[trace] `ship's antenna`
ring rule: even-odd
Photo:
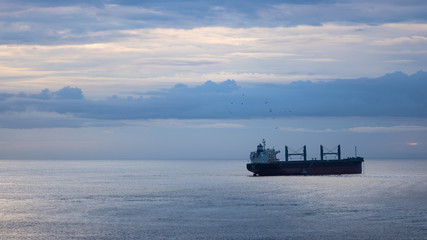
[[[263,144],[263,145],[264,150],[266,146],[266,142],[264,138],[262,142]]]
[[[357,146],[355,146],[355,157],[357,157]]]

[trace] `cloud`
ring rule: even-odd
[[[333,129],[329,128],[323,129],[301,128],[289,127],[279,127],[280,130],[288,132],[311,133],[333,133],[344,132],[367,133],[385,133],[408,132],[416,132],[427,131],[427,127],[423,126],[415,125],[398,125],[396,126],[363,126],[347,128],[339,128]]]
[[[39,114],[40,118],[44,116],[50,118],[55,117],[63,119],[73,118],[81,122],[102,121],[116,121],[146,119],[239,119],[262,118],[282,118],[298,116],[319,117],[331,116],[336,117],[354,116],[373,117],[389,116],[398,117],[427,117],[427,98],[424,92],[427,87],[427,73],[419,72],[410,76],[400,72],[396,72],[379,78],[373,79],[334,80],[325,82],[300,81],[289,84],[259,84],[243,87],[239,86],[234,80],[229,80],[219,83],[208,81],[204,84],[191,87],[184,84],[177,84],[171,88],[166,88],[159,91],[134,92],[132,96],[119,96],[115,95],[103,100],[92,100],[84,97],[83,92],[80,88],[66,87],[56,91],[51,91],[47,89],[35,94],[18,93],[20,94],[0,93],[0,112],[3,116],[0,122],[2,127],[13,127],[13,115],[22,120],[26,113]],[[413,126],[397,126],[392,128],[372,127],[360,127],[349,129],[347,131],[360,132],[401,131],[424,130]],[[312,130],[299,128],[295,129],[283,128],[282,130],[303,132]],[[240,127],[233,125],[209,125],[209,127]],[[16,126],[25,125],[24,120],[16,121]],[[316,130],[328,133],[332,129]],[[84,126],[83,122],[72,126]]]
[[[107,30],[125,30],[147,28],[173,28],[186,29],[221,26],[231,28],[242,28],[265,27],[269,28],[305,25],[312,25],[317,26],[332,22],[373,25],[378,25],[387,23],[422,22],[427,21],[425,14],[427,10],[427,4],[422,1],[373,1],[285,1],[287,2],[273,0],[257,1],[178,1],[171,0],[161,1],[106,1],[13,1],[7,0],[2,2],[2,7],[0,11],[0,29],[2,33],[1,41],[8,44],[25,43],[50,44],[79,42],[88,43],[94,43],[93,34]]]
[[[68,86],[64,88],[63,88],[58,91],[53,93],[56,96],[61,99],[83,99],[83,95],[82,90],[78,88],[73,88]]]
[[[259,14],[262,19],[270,19],[274,21],[281,20],[289,24],[303,24],[316,25],[327,22],[352,22],[372,24],[380,24],[388,22],[397,22],[418,20],[422,19],[427,20],[423,12],[427,7],[424,2],[418,1],[409,1],[404,3],[397,1],[373,1],[363,0],[361,1],[318,1],[307,3],[296,4],[292,3],[284,3],[276,4],[271,8],[264,8],[259,10]]]
[[[377,45],[388,46],[402,44],[412,44],[423,43],[427,42],[427,37],[421,36],[412,36],[408,37],[399,37],[386,39],[373,41],[375,45]]]
[[[302,25],[290,27],[266,27],[234,28],[217,26],[186,29],[162,28],[106,29],[78,34],[71,32],[65,33],[88,41],[75,39],[66,43],[39,43],[23,44],[19,42],[21,38],[14,39],[12,44],[0,44],[0,84],[3,89],[22,91],[21,86],[34,91],[44,88],[59,88],[72,84],[84,87],[85,93],[92,91],[105,92],[104,97],[112,94],[112,90],[128,91],[148,85],[183,82],[193,84],[209,80],[220,81],[227,79],[235,79],[239,81],[288,83],[295,80],[313,80],[375,76],[398,69],[410,73],[424,68],[427,42],[419,36],[425,36],[427,25],[422,23],[406,23],[374,25],[359,24],[355,25],[333,24],[329,23],[318,26]],[[400,43],[395,39],[409,39],[414,41],[409,44]],[[30,39],[39,39],[36,35]]]
[[[283,131],[292,132],[309,133],[325,133],[332,132],[336,132],[339,130],[329,129],[331,128],[323,129],[317,129],[303,128],[285,127],[279,127],[278,129],[282,130]]]
[[[416,132],[423,131],[427,131],[427,127],[423,126],[419,126],[409,125],[410,126],[404,125],[398,125],[400,126],[382,127],[356,127],[347,129],[347,130],[352,132],[367,133],[376,133],[395,132],[410,132],[414,131]]]
[[[0,113],[1,118],[0,123],[1,128],[21,129],[44,128],[77,128],[89,126],[84,122],[87,122],[74,116],[69,114],[62,114],[55,112],[35,111],[29,110],[27,111],[22,111],[18,112],[14,111]]]
[[[190,129],[236,129],[245,128],[246,126],[245,124],[230,122],[226,119],[218,120],[219,119],[214,120],[208,119],[209,120],[203,119],[193,119],[189,120],[185,119],[155,119],[157,120],[135,121],[129,121],[125,123],[132,126],[146,127],[151,128],[151,127],[172,128],[176,128],[181,129],[179,128]]]

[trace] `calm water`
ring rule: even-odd
[[[427,239],[427,160],[368,160],[364,165],[365,170],[363,175],[331,176],[297,176],[253,177],[245,168],[246,161],[4,161],[0,162],[0,239],[332,239]]]

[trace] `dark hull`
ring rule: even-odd
[[[265,176],[274,175],[327,175],[350,174],[362,174],[362,163],[364,159],[360,157],[350,158],[339,160],[321,160],[299,161],[280,161],[276,163],[247,163],[247,170],[251,171],[255,175]]]

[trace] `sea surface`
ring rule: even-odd
[[[364,164],[364,173],[360,175],[254,177],[245,168],[246,161],[229,160],[169,161],[58,161],[0,160],[0,239],[7,239],[427,239],[427,160],[367,160]]]

